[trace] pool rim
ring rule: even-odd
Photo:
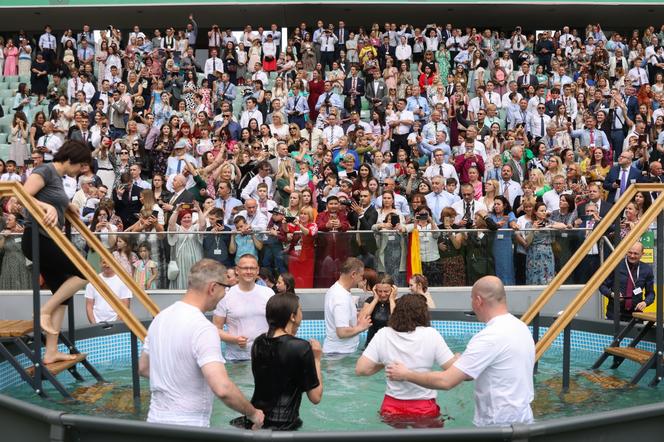
[[[48,426],[48,440],[102,440],[127,442],[133,440],[149,441],[153,440],[203,440],[222,439],[229,442],[247,442],[259,439],[285,438],[316,442],[337,441],[348,438],[369,438],[368,442],[384,442],[388,439],[396,440],[404,436],[403,431],[379,430],[340,432],[336,431],[314,432],[274,432],[265,429],[257,433],[243,430],[214,428],[201,428],[151,424],[144,421],[72,414],[62,411],[49,409],[8,396],[0,392],[0,423],[8,436],[19,433],[24,440],[26,431],[36,431],[44,425]],[[509,426],[482,428],[469,427],[437,430],[406,430],[414,442],[432,440],[432,436],[439,440],[551,440],[556,434],[569,440],[594,440],[586,435],[578,439],[568,432],[585,433],[591,430],[598,435],[610,431],[615,438],[601,440],[619,440],[618,437],[634,437],[634,427],[626,423],[638,423],[638,431],[647,436],[661,435],[664,430],[664,401],[651,404],[578,416],[559,418],[527,424],[516,424]],[[124,323],[85,325],[76,329],[77,340],[112,335],[129,332]],[[573,330],[613,336],[613,323],[608,321],[574,320]],[[432,312],[432,320],[478,322],[472,314],[464,312],[438,312]],[[324,319],[321,311],[305,312],[304,320]],[[548,327],[555,318],[541,317],[542,327]],[[648,333],[643,341],[654,342],[654,333]],[[628,431],[619,436],[620,432],[628,427]],[[630,337],[636,335],[639,330],[635,329]],[[35,425],[26,425],[29,421]],[[151,321],[143,321],[147,325]]]

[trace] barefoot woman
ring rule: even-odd
[[[45,232],[29,216],[22,240],[22,249],[25,256],[32,261],[32,228],[39,228],[39,265],[41,274],[53,295],[41,308],[40,316],[41,326],[46,336],[46,349],[43,362],[47,364],[62,360],[75,359],[74,355],[57,352],[58,337],[66,307],[66,301],[78,291],[84,288],[87,282],[77,268]],[[78,208],[70,202],[64,190],[62,179],[64,175],[75,177],[79,174],[82,165],[90,163],[91,155],[88,147],[78,141],[67,141],[55,155],[52,162],[37,167],[27,180],[24,186],[26,191],[36,199],[38,204],[43,211],[46,224],[62,229],[65,219],[65,210],[78,214]]]

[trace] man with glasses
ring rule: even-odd
[[[214,136],[222,138],[222,131],[227,130],[227,133],[231,140],[239,140],[240,136],[241,128],[240,124],[234,119],[231,109],[228,103],[224,102],[221,106],[221,113],[213,119]]]
[[[215,206],[223,211],[223,225],[229,225],[229,220],[232,219],[232,212],[233,208],[237,207],[242,205],[242,202],[232,196],[232,189],[229,182],[221,181],[218,187],[217,194],[217,198],[215,201]]]
[[[130,175],[134,185],[139,187],[142,189],[151,189],[151,184],[141,178],[141,172],[142,170],[140,164],[136,163],[131,165],[129,169]]]
[[[618,164],[612,167],[609,171],[603,183],[603,187],[608,192],[607,201],[612,202],[617,201],[630,185],[636,182],[642,175],[640,171],[632,165],[633,153],[628,150],[622,153],[618,159]]]
[[[265,307],[267,302],[274,293],[271,289],[256,284],[259,269],[258,260],[252,254],[247,254],[240,257],[237,263],[236,270],[238,277],[238,283],[229,290],[227,294],[217,305],[214,311],[213,322],[217,326],[219,335],[222,341],[226,342],[225,359],[233,361],[251,360],[251,348],[256,337],[268,331],[268,326],[265,314]],[[228,325],[228,331],[224,331],[224,325]]]
[[[226,283],[225,268],[216,261],[203,259],[191,268],[188,278],[188,288],[183,298],[158,314],[150,325],[139,362],[139,371],[142,376],[149,378],[152,395],[147,422],[205,427],[209,426],[212,409],[212,395],[219,397],[227,406],[249,418],[257,429],[263,424],[263,412],[253,407],[229,378],[225,366],[225,361],[221,353],[221,342],[217,330],[203,314],[214,308],[224,296]]]
[[[454,224],[460,227],[464,228],[473,224],[475,217],[475,213],[479,211],[488,212],[485,204],[480,200],[474,200],[474,188],[472,184],[465,183],[461,187],[461,200],[454,203],[451,207],[456,211],[457,215],[455,219]]]
[[[305,126],[305,115],[310,112],[309,106],[306,98],[300,95],[300,88],[298,83],[293,84],[293,95],[288,98],[285,109],[288,116],[288,120],[289,124],[295,124],[299,129],[303,129]]]
[[[584,119],[585,129],[572,130],[570,125],[570,133],[572,138],[578,138],[581,146],[588,146],[592,151],[595,147],[599,147],[606,152],[608,152],[610,148],[610,144],[606,135],[602,130],[597,129],[597,118],[593,115],[589,115]],[[620,150],[623,146],[617,146],[616,149]]]
[[[571,194],[572,191],[566,190],[566,177],[562,175],[556,175],[553,179],[553,189],[546,192],[542,195],[542,200],[546,206],[548,213],[552,213],[556,210],[559,210],[560,196],[564,194]]]
[[[272,195],[273,189],[273,183],[272,179],[269,175],[271,174],[272,170],[269,162],[265,161],[260,161],[256,167],[257,174],[251,178],[241,193],[241,198],[245,201],[250,198],[254,199],[258,199],[259,196],[257,192],[257,188],[259,184],[264,183],[268,185],[268,193]]]
[[[531,139],[535,141],[535,142],[545,137],[547,127],[551,121],[551,117],[546,114],[546,107],[544,103],[537,105],[536,112],[529,117],[526,122],[526,131]]]
[[[263,232],[267,229],[268,219],[262,212],[258,210],[258,199],[246,199],[244,206],[244,210],[239,211],[236,216],[242,216],[246,221],[250,228],[253,232]]]
[[[427,206],[431,209],[434,222],[438,225],[442,224],[441,214],[444,209],[453,205],[458,197],[448,192],[445,188],[446,179],[442,176],[434,176],[431,181],[432,185],[432,192],[431,192],[425,196]]]

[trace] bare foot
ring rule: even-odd
[[[60,333],[52,326],[51,321],[51,315],[47,314],[40,314],[40,321],[41,327],[43,331],[49,334],[56,335]]]
[[[67,354],[59,352],[54,353],[56,354],[50,355],[45,355],[43,359],[43,363],[46,365],[61,361],[70,361],[76,359],[76,355],[74,354]]]

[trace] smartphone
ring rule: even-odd
[[[159,213],[159,211],[155,210],[152,211],[152,216],[156,218],[158,217]]]
[[[295,221],[296,217],[292,216],[286,216],[285,219],[288,223],[291,223]]]
[[[621,184],[621,180],[620,179],[616,179],[615,182],[615,184],[619,185]]]

